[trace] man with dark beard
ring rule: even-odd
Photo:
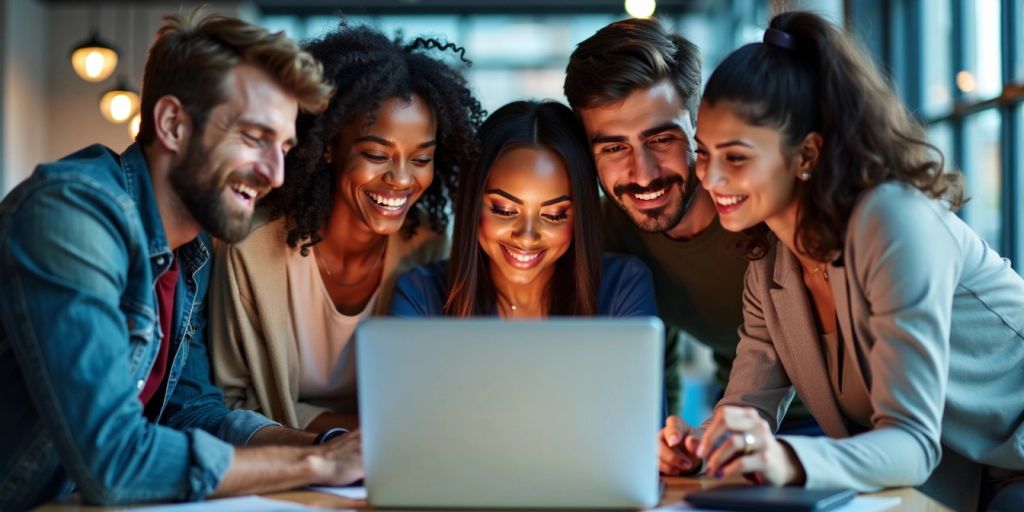
[[[0,392],[0,510],[22,510],[77,490],[85,502],[103,504],[198,500],[209,497],[272,491],[315,483],[346,484],[363,476],[358,433],[321,436],[284,428],[253,412],[227,410],[221,392],[211,384],[204,334],[212,235],[232,242],[249,233],[255,201],[283,181],[283,156],[294,144],[297,109],[319,110],[332,90],[323,83],[321,65],[284,36],[232,18],[213,16],[198,20],[169,17],[149,53],[145,71],[141,129],[136,143],[119,155],[97,144],[56,162],[42,165],[0,203]]]
[[[694,172],[694,134],[701,79],[701,59],[698,48],[684,37],[669,32],[655,19],[628,19],[610,24],[579,44],[569,59],[564,86],[565,95],[587,131],[605,199],[603,209],[606,250],[636,255],[646,262],[654,274],[659,313],[668,328],[665,369],[669,411],[678,411],[678,358],[675,334],[681,329],[712,349],[717,366],[717,379],[725,388],[739,341],[737,329],[742,323],[742,294],[747,263],[738,247],[743,235],[726,231],[719,223],[715,208],[729,208],[728,204],[716,204],[700,184]],[[663,439],[661,471],[671,474],[695,469],[691,461],[685,461],[670,448],[677,446],[686,428],[676,417],[670,417],[666,424],[678,431],[680,439]],[[820,432],[802,404],[793,404],[784,427]]]

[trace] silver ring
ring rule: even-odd
[[[755,447],[756,439],[752,433],[748,432],[744,432],[742,436],[744,443],[744,447],[742,453],[746,455],[754,452]]]

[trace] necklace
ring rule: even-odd
[[[498,293],[499,302],[505,302],[508,306],[508,316],[514,315],[518,309],[517,305],[510,299]]]
[[[318,266],[334,284],[343,287],[351,288],[364,283],[371,277],[377,274],[376,270],[380,267],[384,259],[386,252],[386,242],[373,265],[365,271],[364,275],[351,282],[343,282],[334,277],[334,276],[324,260],[318,246],[313,247],[314,253]]]

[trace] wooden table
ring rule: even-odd
[[[365,501],[348,499],[326,493],[304,490],[268,494],[263,497],[319,507],[342,509],[361,509],[372,510]],[[681,501],[685,495],[696,490],[713,487],[727,483],[735,483],[742,480],[717,481],[708,478],[664,477],[665,488],[660,505],[668,505]],[[900,488],[872,494],[869,496],[901,497],[901,503],[888,511],[945,512],[951,510],[912,488]],[[75,497],[57,502],[52,502],[35,510],[45,512],[96,511],[115,510],[110,508],[83,506],[74,502]],[[216,500],[207,501],[212,511],[216,509]],[[116,507],[121,511],[125,507]],[[409,508],[402,511],[409,512]]]

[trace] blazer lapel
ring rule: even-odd
[[[840,438],[849,435],[835,399],[828,377],[826,362],[823,354],[812,311],[796,258],[783,244],[779,243],[777,248],[773,276],[776,285],[770,291],[777,321],[784,338],[774,342],[792,383],[825,433],[831,437]]]

